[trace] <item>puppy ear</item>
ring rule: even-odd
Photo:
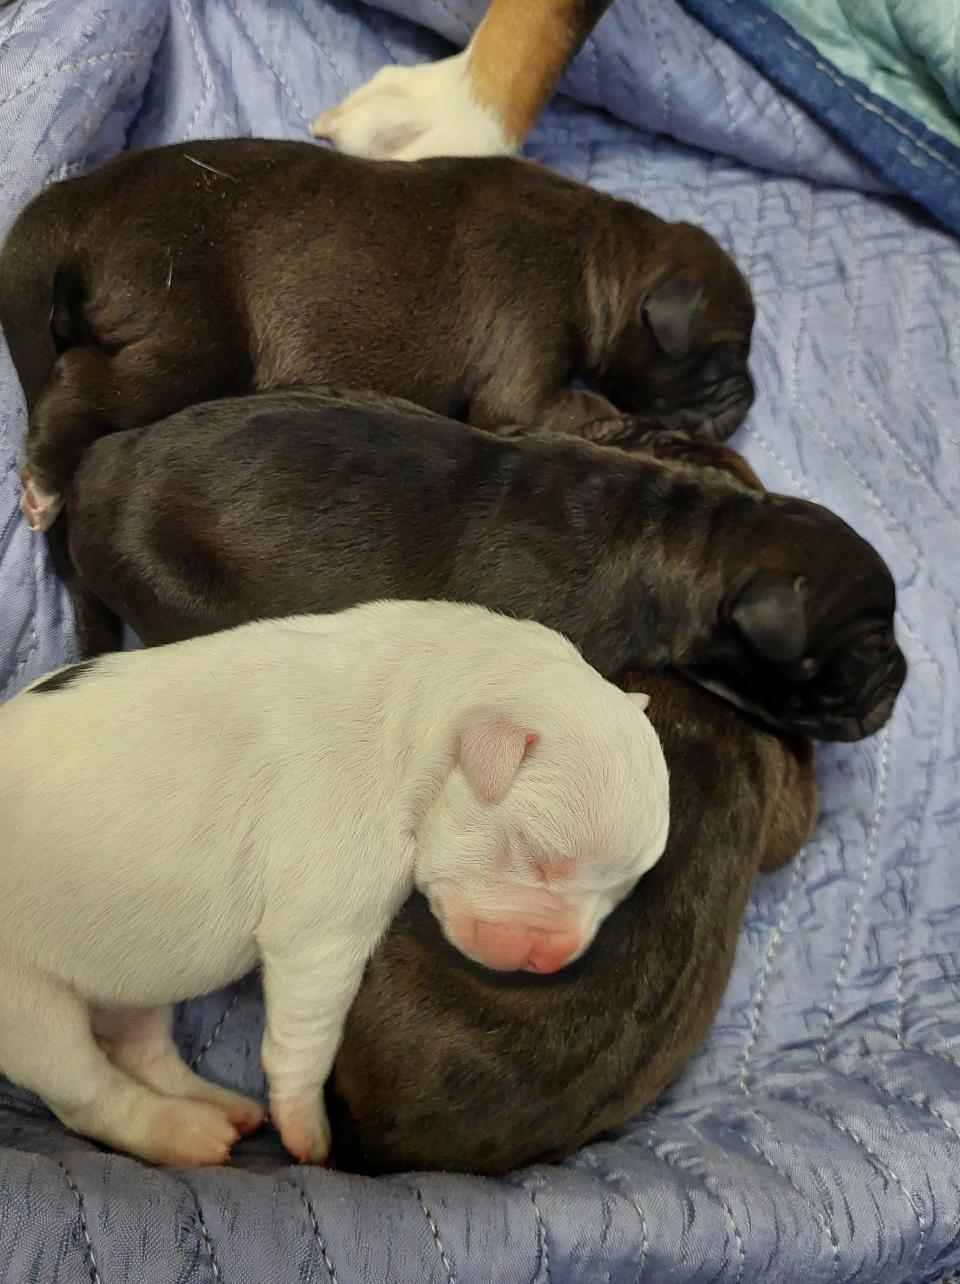
[[[639,692],[627,692],[628,696],[636,705],[640,711],[645,711],[649,705],[650,701],[650,697],[648,694]]]
[[[799,660],[807,644],[807,624],[803,589],[805,585],[803,577],[791,578],[769,572],[760,572],[751,578],[728,606],[728,618],[755,652],[774,663],[789,663]]]
[[[640,319],[648,325],[659,347],[670,358],[680,360],[689,355],[694,343],[700,303],[704,294],[704,286],[683,275],[674,275],[654,287],[646,296],[640,305]]]
[[[508,792],[525,758],[537,742],[538,736],[528,729],[504,719],[480,716],[470,721],[457,735],[454,751],[454,760],[463,772],[468,782],[480,798],[489,803],[501,803]]]

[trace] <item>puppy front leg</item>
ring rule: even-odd
[[[596,431],[600,432],[600,426],[615,421],[622,422],[622,414],[612,403],[598,394],[584,390],[564,389],[544,411],[540,413],[530,426],[531,431],[552,435],[557,434],[578,436],[588,440],[596,439],[591,430],[596,424]]]
[[[360,985],[364,967],[380,933],[368,935],[331,934],[322,941],[296,947],[293,942],[262,950],[266,1019],[261,1058],[268,1082],[271,1116],[287,1151],[302,1163],[324,1164],[329,1156],[331,1136],[323,1099],[323,1087],[335,1060],[347,1014]]]
[[[636,417],[626,417],[615,406],[600,395],[584,390],[564,389],[545,408],[521,422],[505,424],[488,421],[496,415],[491,405],[481,399],[471,407],[470,422],[504,437],[515,437],[533,434],[573,436],[600,444],[637,445],[641,436],[649,436],[648,427],[644,425],[642,431],[636,427]]]
[[[534,434],[571,436],[597,444],[651,455],[664,460],[672,459],[699,467],[716,469],[736,475],[753,489],[762,489],[756,476],[736,453],[719,443],[667,430],[655,415],[623,412],[601,396],[584,390],[564,390],[545,410],[527,423],[494,428],[497,435],[513,437]]]

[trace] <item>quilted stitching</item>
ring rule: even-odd
[[[700,1056],[655,1110],[560,1167],[535,1169],[507,1183],[432,1177],[371,1182],[286,1167],[269,1135],[244,1144],[233,1169],[176,1179],[65,1136],[36,1104],[7,1088],[0,1101],[0,1281],[263,1284],[285,1281],[578,1281],[936,1281],[960,1261],[960,920],[954,859],[958,826],[957,548],[960,442],[955,416],[960,394],[960,249],[896,202],[866,194],[878,184],[798,109],[668,0],[619,0],[575,63],[561,101],[538,129],[533,150],[549,164],[671,216],[704,221],[748,269],[759,300],[754,365],[761,395],[738,442],[771,486],[829,503],[878,544],[896,570],[911,677],[891,727],[872,742],[822,752],[823,820],[795,867],[761,882],[752,901],[725,1004]],[[305,119],[367,78],[386,57],[408,62],[438,50],[434,39],[382,13],[331,0],[25,0],[0,14],[0,227],[41,184],[132,145],[246,130],[299,138]],[[15,464],[24,424],[8,356],[0,350],[0,689],[7,694],[69,655],[69,614],[42,549],[17,518]],[[257,1053],[263,1012],[248,982],[181,1011],[177,1033],[187,1056],[220,1082],[262,1093]],[[462,43],[483,1],[395,0],[391,5]],[[666,128],[703,152],[641,132]]]

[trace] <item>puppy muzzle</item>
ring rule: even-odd
[[[651,413],[661,429],[721,442],[730,436],[745,418],[755,398],[755,388],[751,377],[744,369],[737,373],[694,389],[677,390],[676,405],[671,406],[669,398],[659,397],[654,400]]]

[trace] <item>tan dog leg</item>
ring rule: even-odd
[[[331,140],[340,151],[369,157],[408,160],[440,155],[494,155],[518,152],[551,96],[567,66],[607,6],[610,0],[494,0],[467,48],[459,54],[435,63],[409,67],[385,67],[339,106],[315,118],[310,132]]]

